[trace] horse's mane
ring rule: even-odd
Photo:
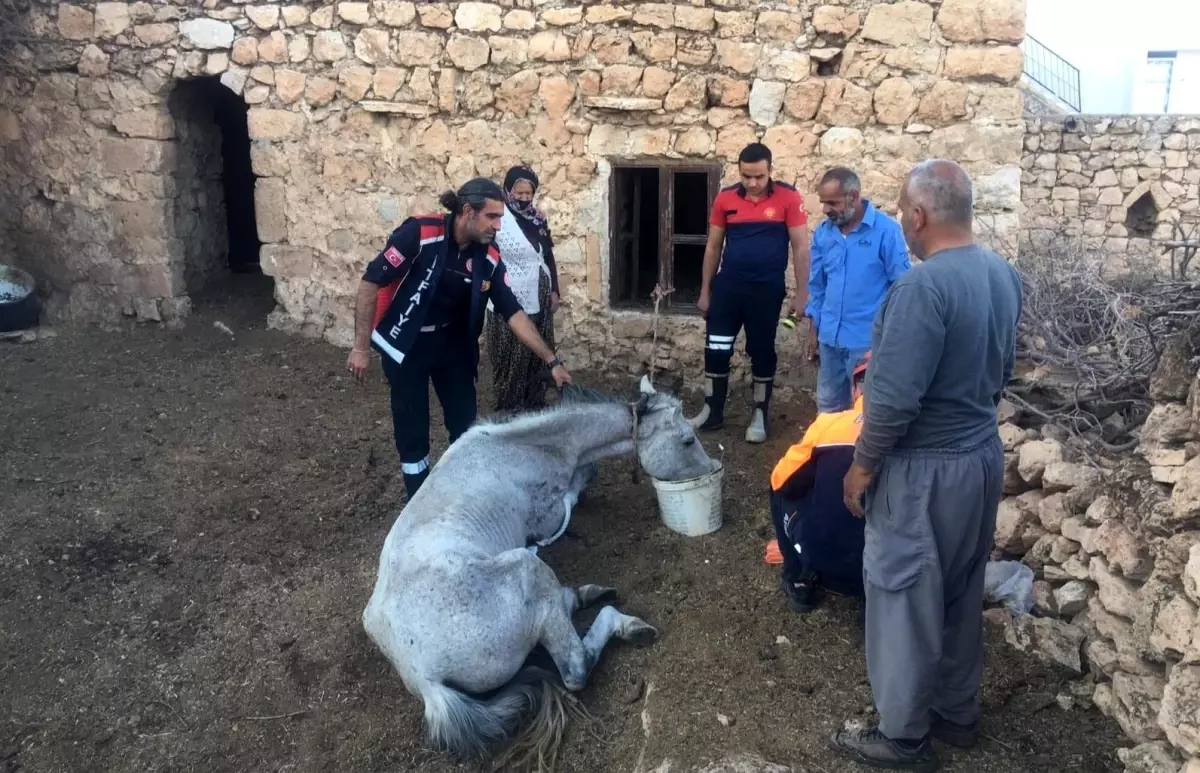
[[[531,412],[505,411],[477,420],[475,426],[482,428],[505,428],[512,432],[518,432],[536,423],[536,419],[576,407],[596,405],[622,405],[637,409],[639,415],[644,414],[656,397],[669,398],[666,394],[646,395],[641,393],[629,400],[592,388],[569,384],[560,393],[558,401],[540,410]]]

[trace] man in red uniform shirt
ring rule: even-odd
[[[793,307],[798,316],[804,313],[809,262],[809,239],[803,199],[793,186],[771,179],[771,150],[759,142],[746,146],[738,157],[740,183],[722,190],[714,200],[702,272],[702,285],[698,308],[707,321],[705,360],[705,405],[692,424],[702,431],[722,428],[734,340],[744,326],[746,337],[745,349],[751,360],[755,410],[744,438],[751,443],[762,443],[768,436],[767,414],[777,363],[775,337],[786,292],[786,273],[790,244],[797,291]]]

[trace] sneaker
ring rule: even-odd
[[[953,747],[961,749],[970,749],[977,745],[980,739],[980,725],[978,721],[967,725],[961,725],[950,721],[942,717],[936,712],[931,712],[931,733],[934,738]]]
[[[811,581],[795,583],[786,578],[781,578],[781,587],[792,609],[797,613],[806,614],[813,611],[819,606],[821,599],[820,587]]]
[[[841,729],[831,739],[832,747],[861,764],[882,769],[912,771],[919,773],[934,773],[940,766],[940,761],[928,738],[915,742],[908,742],[889,739],[876,728],[862,729]]]

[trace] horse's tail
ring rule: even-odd
[[[574,719],[591,721],[589,713],[563,684],[558,674],[536,666],[526,666],[509,682],[487,697],[477,698],[441,684],[432,685],[423,692],[426,726],[430,742],[437,748],[467,758],[484,758],[494,754],[494,768],[509,766],[516,770],[547,771],[552,769],[569,723]]]

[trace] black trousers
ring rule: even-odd
[[[775,341],[783,302],[786,296],[786,287],[783,282],[749,283],[732,282],[718,274],[713,281],[706,331],[705,370],[708,377],[721,378],[729,376],[734,341],[741,330],[745,329],[746,351],[751,360],[752,374],[757,381],[768,381],[774,378],[777,364]]]
[[[413,495],[427,476],[430,465],[430,419],[429,385],[431,381],[442,407],[444,422],[452,444],[474,423],[477,416],[476,369],[476,342],[460,327],[449,327],[421,333],[401,365],[386,356],[382,358],[384,372],[391,387],[391,408],[395,441],[409,497]]]

